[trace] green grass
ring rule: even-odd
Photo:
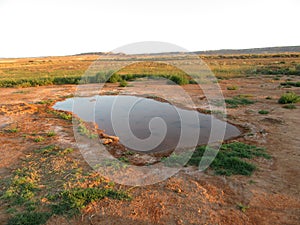
[[[37,184],[38,178],[35,172],[31,170],[26,168],[24,168],[16,170],[14,176],[10,182],[9,188],[7,189],[1,197],[1,199],[8,200],[14,205],[22,205],[25,203],[30,203],[34,201],[35,194],[39,189]]]
[[[97,137],[97,134],[93,132],[89,129],[87,127],[84,123],[85,122],[80,121],[78,126],[77,130],[79,133],[80,134],[84,136],[86,136],[91,139],[93,139]]]
[[[59,199],[58,203],[52,205],[52,210],[54,214],[60,214],[75,215],[79,213],[82,208],[86,207],[90,203],[108,197],[113,199],[124,200],[129,200],[132,198],[124,192],[118,191],[112,189],[94,188],[74,188],[76,189],[67,190],[63,191],[54,197],[53,199]]]
[[[120,81],[119,87],[127,87],[128,86],[128,82],[125,80],[121,80],[123,81]]]
[[[37,150],[35,150],[35,153],[39,153],[45,155],[54,155],[63,156],[67,154],[71,153],[75,150],[71,148],[61,148],[55,145],[50,145],[48,146],[47,146]]]
[[[283,108],[288,109],[296,109],[297,107],[293,104],[286,104],[288,105],[284,105]]]
[[[45,140],[45,138],[41,136],[39,136],[35,138],[34,137],[33,141],[39,143],[37,142],[41,142]]]
[[[15,133],[19,132],[19,128],[15,127],[7,129],[3,130],[8,133]]]
[[[237,203],[237,208],[243,212],[244,214],[248,208],[249,210],[249,206],[245,205],[241,203]]]
[[[178,167],[182,166],[188,161],[191,154],[188,152],[184,152],[186,153],[177,154],[173,153],[168,157],[164,157],[160,160],[164,163],[165,166],[170,167]]]
[[[56,135],[55,131],[52,130],[47,132],[47,137],[51,137],[56,136]]]
[[[38,225],[45,224],[47,221],[51,216],[51,214],[47,212],[22,212],[24,213],[19,213],[10,218],[7,224],[8,225]]]
[[[131,196],[126,192],[114,187],[113,183],[106,180],[96,173],[95,173],[77,166],[79,164],[66,155],[74,150],[70,148],[61,148],[58,146],[50,145],[32,152],[26,156],[26,160],[22,161],[22,168],[14,171],[13,175],[1,181],[1,204],[8,209],[5,211],[10,214],[10,218],[8,224],[15,225],[22,224],[45,224],[50,217],[56,214],[70,216],[80,214],[81,210],[94,201],[98,201],[104,198],[109,198],[119,200],[130,200]],[[58,156],[64,156],[58,160]]]
[[[225,103],[226,103],[228,108],[237,108],[239,106],[249,105],[250,104],[254,104],[254,101],[246,98],[244,97],[236,96],[230,99],[225,99]]]
[[[259,110],[258,113],[264,115],[269,114],[269,111],[265,110]]]
[[[71,84],[99,83],[108,82],[114,83],[123,80],[131,81],[143,77],[150,77],[154,79],[163,77],[168,79],[172,77],[177,81],[186,76],[184,72],[174,66],[163,63],[153,62],[152,58],[159,59],[154,56],[146,57],[140,62],[129,65],[113,74],[113,71],[102,71],[101,68],[97,71],[93,72],[87,76],[83,76],[88,68],[97,58],[86,58],[83,56],[71,58],[69,56],[51,60],[44,58],[38,58],[26,61],[19,61],[18,59],[14,62],[2,62],[0,65],[1,74],[0,75],[0,87],[26,87],[50,85]],[[225,79],[236,77],[241,77],[258,76],[262,74],[267,74],[279,76],[284,75],[300,75],[299,53],[293,54],[260,54],[238,55],[223,55],[200,56],[206,62],[213,72],[218,78]],[[113,56],[111,60],[104,60],[101,62],[105,67],[110,64],[123,59]],[[188,83],[195,83],[195,80],[186,77]],[[163,61],[165,58],[159,58]],[[184,80],[183,84],[187,83]]]
[[[189,83],[189,81],[186,77],[182,75],[183,76],[177,75],[172,75],[169,79],[176,84],[181,85],[185,85]]]
[[[227,86],[227,90],[238,90],[238,86],[234,85],[230,86]]]
[[[60,111],[54,110],[48,110],[47,112],[57,116],[62,119],[66,120],[70,120],[68,121],[72,120],[72,114],[67,112]]]
[[[288,92],[284,94],[279,98],[278,103],[283,104],[288,104],[300,102],[300,96],[293,92]]]
[[[269,160],[270,156],[264,151],[266,149],[246,144],[239,142],[236,142],[228,144],[223,144],[220,148],[218,154],[215,149],[207,147],[207,151],[205,145],[197,148],[190,159],[187,165],[193,165],[198,166],[201,160],[206,160],[210,161],[215,154],[217,153],[216,157],[215,157],[209,167],[214,170],[215,174],[228,176],[236,174],[245,175],[249,176],[255,171],[256,167],[255,165],[243,159],[251,159],[255,157],[263,157]],[[205,151],[207,155],[203,156]]]
[[[37,103],[39,104],[51,104],[54,100],[49,99],[47,100],[42,100]]]
[[[288,82],[284,82],[279,85],[283,86],[289,86],[300,87],[300,82],[298,82],[286,81]]]

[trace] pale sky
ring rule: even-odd
[[[300,0],[169,0],[0,0],[0,57],[28,57],[66,55],[88,52],[105,51],[111,51],[118,47],[136,42],[147,41],[158,41],[172,43],[190,51],[222,49],[231,49],[278,46],[300,45],[300,33],[299,24]]]

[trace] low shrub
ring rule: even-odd
[[[300,101],[300,95],[299,97],[296,93],[292,92],[288,92],[284,94],[279,98],[278,103],[283,104],[296,103]]]
[[[189,83],[189,80],[183,76],[178,76],[180,75],[176,76],[178,75],[174,75],[170,77],[170,80],[179,85],[185,85]]]
[[[261,114],[269,114],[269,111],[265,110],[259,110],[258,113]]]

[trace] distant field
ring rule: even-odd
[[[81,55],[77,56],[52,57],[36,58],[6,59],[0,59],[0,87],[20,87],[39,86],[57,84],[78,84],[82,76],[89,67],[98,57],[97,55]],[[280,54],[266,54],[234,55],[214,55],[200,56],[218,78],[223,79],[237,77],[268,75],[300,75],[300,53],[282,53]],[[109,82],[118,82],[122,80],[131,80],[138,77],[149,76],[178,77],[186,76],[183,72],[172,66],[161,63],[162,64],[152,63],[148,61],[146,62],[131,65],[123,69],[115,74],[114,79],[110,79]],[[98,76],[89,77],[84,82],[88,83],[103,82],[108,74],[101,74],[100,70]],[[119,56],[113,56],[117,62]],[[186,82],[190,82],[189,77]]]

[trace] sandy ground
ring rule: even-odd
[[[225,98],[242,94],[248,95],[257,103],[233,109],[228,109],[228,121],[248,129],[244,136],[237,140],[267,148],[268,153],[272,156],[271,160],[254,159],[259,168],[251,177],[239,176],[232,176],[228,177],[211,175],[210,171],[203,173],[192,167],[185,168],[174,176],[162,182],[153,185],[131,189],[133,200],[129,202],[106,199],[90,205],[85,209],[82,215],[71,219],[58,216],[53,216],[46,224],[54,224],[300,224],[300,136],[300,122],[299,118],[300,106],[293,110],[285,109],[276,102],[283,92],[292,90],[300,94],[300,88],[283,89],[277,86],[286,78],[276,82],[269,77],[257,78],[238,78],[219,81]],[[43,112],[37,102],[41,100],[53,99],[57,100],[64,96],[75,93],[76,86],[66,85],[62,86],[35,87],[22,89],[10,88],[0,89],[0,129],[17,126],[21,128],[19,133],[0,133],[0,179],[7,177],[13,169],[17,168],[20,161],[25,154],[39,147],[53,143],[65,146],[76,146],[72,131],[72,124]],[[139,82],[129,87],[120,88],[113,84],[106,86],[101,92],[115,92],[138,95],[149,94],[167,94],[175,104],[189,106],[184,104],[171,85],[162,85],[158,86],[154,83],[146,86],[143,82]],[[54,139],[49,139],[42,143],[36,143],[22,135],[29,133],[43,134],[48,129],[54,129],[58,134]],[[192,98],[197,107],[203,107],[205,100],[202,93],[193,85],[185,85],[184,89]],[[0,224],[4,224],[9,217],[4,207],[0,206]],[[237,85],[240,89],[231,91],[225,88],[230,85]],[[238,202],[248,207],[244,213],[237,206]],[[262,115],[257,112],[262,109],[270,111],[269,115]],[[83,160],[78,152],[78,159]],[[268,101],[267,96],[273,98]]]

